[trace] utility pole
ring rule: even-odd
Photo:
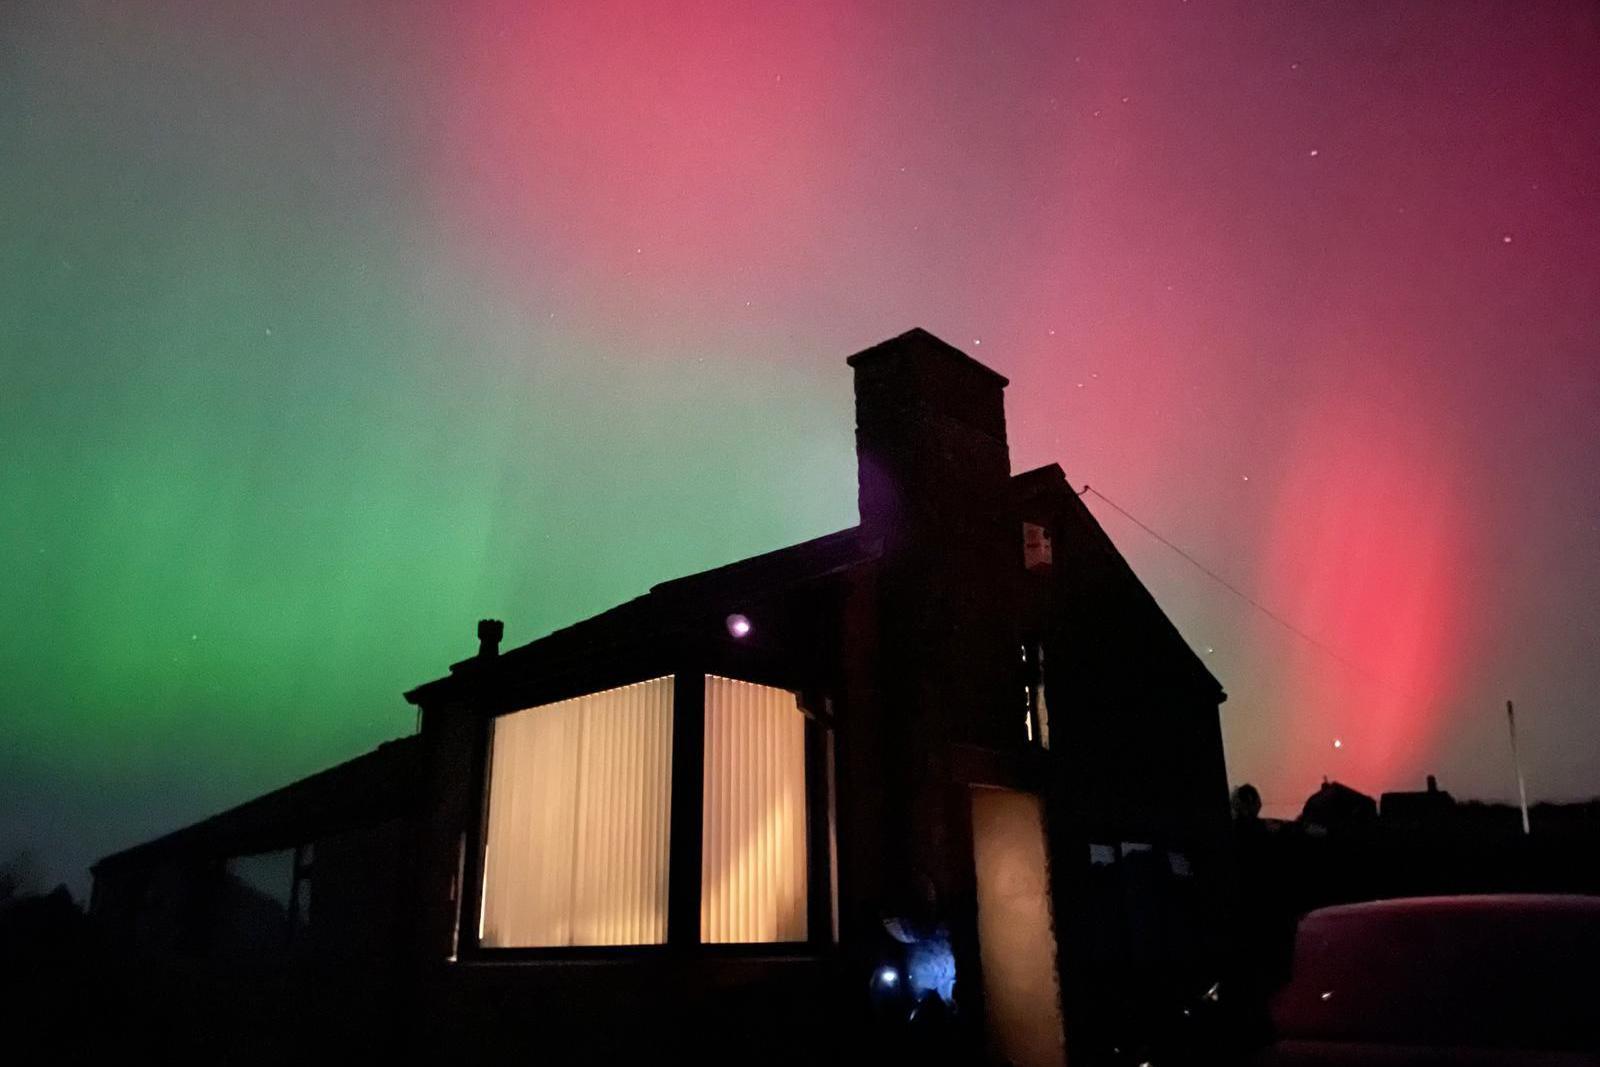
[[[1522,825],[1524,835],[1531,835],[1528,804],[1524,775],[1518,752],[1513,702],[1509,700],[1506,703],[1511,751],[1518,786]]]

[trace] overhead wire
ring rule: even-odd
[[[1289,620],[1279,613],[1269,608],[1206,565],[1189,552],[1134,515],[1121,505],[1090,485],[1086,483],[1078,496],[1092,494],[1160,543],[1175,553],[1206,576],[1252,608],[1294,635],[1350,669],[1372,679],[1371,672],[1343,655]]]

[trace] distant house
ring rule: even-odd
[[[1375,824],[1378,816],[1378,804],[1372,797],[1342,783],[1325,779],[1317,791],[1306,800],[1299,818],[1300,823],[1306,826],[1335,831],[1370,827]]]
[[[1414,824],[1428,824],[1443,819],[1447,819],[1455,813],[1456,803],[1451,793],[1439,789],[1436,777],[1430,773],[1426,778],[1426,789],[1422,791],[1395,791],[1382,793],[1379,799],[1379,817],[1386,821]]]
[[[637,599],[512,650],[501,651],[499,623],[480,624],[480,652],[405,695],[419,710],[419,734],[165,838],[104,859],[95,868],[94,912],[142,940],[207,961],[266,939],[288,960],[386,961],[384,995],[395,1031],[455,1053],[648,1045],[659,1057],[714,1042],[798,1051],[845,1043],[845,1034],[928,1033],[1032,1067],[1114,1043],[1143,1020],[1218,974],[1230,813],[1217,709],[1225,693],[1158,608],[1055,465],[1011,474],[1001,376],[920,329],[854,355],[860,525],[656,587]]]

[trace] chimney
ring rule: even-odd
[[[1004,410],[1005,378],[919,327],[848,358],[855,374],[858,468],[858,502],[864,531],[894,543],[930,536],[937,538],[953,521],[963,528],[987,521],[1008,502],[1010,469]]]
[[[1426,776],[1426,791],[1430,794],[1435,794],[1439,791],[1435,775],[1430,774]]]
[[[1026,743],[1024,713],[1016,697],[1020,687],[1013,588],[1021,571],[1020,525],[1012,510],[1004,406],[1005,378],[925,330],[915,329],[849,357],[855,382],[858,495],[862,533],[883,545],[876,583],[873,638],[879,651],[874,689],[881,714],[886,848],[905,851],[884,861],[911,881],[927,876],[944,893],[965,893],[961,844],[948,838],[946,829],[967,824],[966,807],[951,808],[950,771],[954,745],[966,743],[1017,749]]]
[[[477,634],[479,642],[478,657],[486,659],[498,656],[500,642],[503,636],[504,624],[499,620],[485,619],[479,621],[477,625]]]

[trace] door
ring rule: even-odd
[[[978,911],[977,920],[988,1037],[994,1053],[1020,1067],[1064,1067],[1065,1058],[1054,935],[1048,882],[1042,805],[1036,795],[997,788],[975,787],[970,791]]]

